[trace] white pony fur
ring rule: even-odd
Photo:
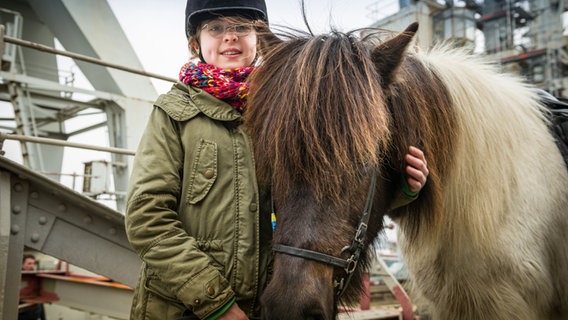
[[[438,47],[428,51],[413,53],[448,86],[458,114],[458,134],[454,158],[447,176],[441,177],[443,185],[443,210],[437,223],[419,231],[418,238],[410,240],[401,224],[399,243],[415,287],[410,291],[425,298],[431,306],[434,319],[450,320],[519,319],[568,319],[568,174],[562,157],[549,130],[544,108],[539,103],[535,91],[515,77],[497,72],[497,67],[464,52],[446,47]]]

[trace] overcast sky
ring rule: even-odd
[[[177,77],[177,73],[182,65],[188,60],[189,55],[184,30],[185,0],[108,0],[116,16],[123,28],[143,65],[147,71],[171,77]],[[319,33],[328,31],[330,24],[340,30],[345,31],[368,26],[375,21],[372,17],[377,18],[376,12],[381,12],[383,17],[387,9],[397,4],[397,0],[306,0],[307,16],[313,31]],[[270,24],[304,29],[299,0],[266,0]],[[158,80],[154,80],[158,93],[162,93],[170,88],[170,84]]]

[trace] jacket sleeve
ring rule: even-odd
[[[399,208],[409,204],[417,199],[419,195],[419,191],[414,193],[410,191],[407,183],[404,177],[401,177],[400,188],[396,191],[392,200],[389,206],[388,212]]]
[[[180,139],[178,123],[169,117],[162,109],[155,107],[151,115],[136,154],[128,192],[125,224],[129,241],[144,263],[158,281],[148,281],[144,284],[149,290],[159,294],[168,295],[167,300],[179,301],[200,318],[205,319],[233,299],[235,295],[225,277],[212,265],[209,257],[198,248],[196,240],[188,235],[178,217],[177,208],[181,205],[180,200],[184,153]],[[152,288],[153,284],[160,288]]]

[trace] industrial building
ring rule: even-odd
[[[564,34],[564,15],[568,5],[561,0],[487,0],[481,1],[469,0],[465,1],[399,0],[399,11],[375,22],[371,26],[394,30],[403,30],[410,22],[418,21],[420,25],[418,40],[421,47],[427,48],[450,39],[455,45],[464,46],[479,54],[486,55],[489,59],[501,64],[505,72],[510,72],[523,76],[527,81],[559,98],[567,97],[567,66],[568,60],[566,36]],[[369,7],[375,15],[387,11],[385,2],[379,1]]]

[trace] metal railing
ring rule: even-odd
[[[0,155],[3,155],[2,147],[4,140],[16,140],[22,142],[28,142],[45,144],[77,148],[120,154],[133,156],[135,155],[135,151],[125,149],[110,147],[104,147],[72,142],[64,141],[56,139],[43,138],[13,134],[6,133],[4,132],[0,132]]]
[[[107,67],[154,78],[176,83],[177,79],[149,72],[139,70],[108,62],[102,60],[87,56],[58,49],[44,45],[4,35],[4,25],[0,25],[0,53],[3,52],[4,42],[22,46],[45,52],[56,54],[83,61]]]

